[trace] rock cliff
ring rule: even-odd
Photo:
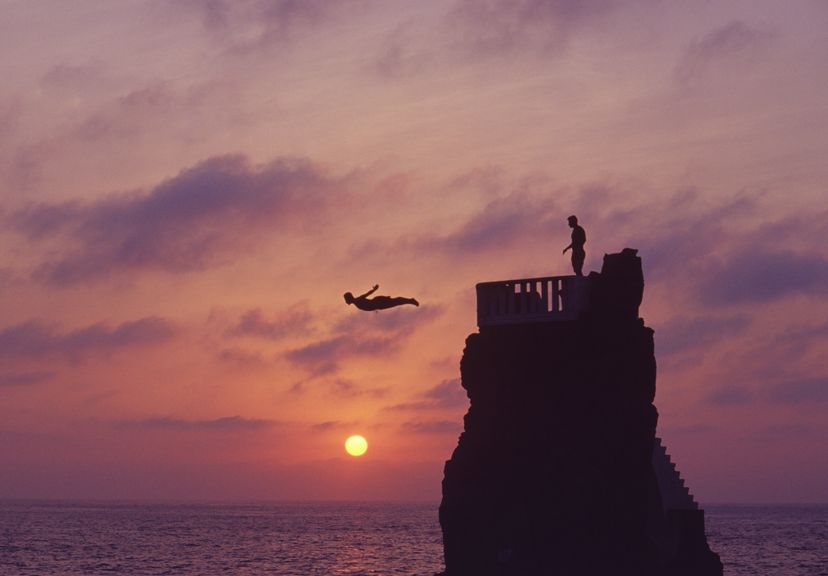
[[[656,371],[652,332],[637,315],[644,287],[640,260],[633,249],[617,254],[605,256],[602,273],[590,275],[583,288],[589,290],[589,304],[576,320],[486,326],[468,337],[461,365],[462,384],[470,399],[470,408],[464,419],[465,429],[450,460],[446,461],[440,514],[447,576],[528,575],[721,575],[721,564],[706,544],[701,510],[670,511],[664,506],[663,486],[653,469],[658,414],[654,405]]]

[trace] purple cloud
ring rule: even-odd
[[[6,387],[27,386],[41,383],[50,380],[55,376],[55,372],[43,371],[34,371],[32,372],[27,372],[0,374],[0,387]]]
[[[459,30],[463,43],[472,54],[485,56],[498,55],[529,47],[546,52],[559,49],[565,45],[572,32],[602,17],[623,3],[618,0],[459,0],[451,11],[449,22],[453,29]]]
[[[690,318],[686,316],[680,316],[672,319],[663,325],[657,331],[656,341],[657,355],[665,356],[705,346],[709,346],[719,341],[728,339],[743,332],[750,324],[751,318],[745,315],[717,316],[710,315]]]
[[[369,396],[375,398],[381,398],[387,394],[389,388],[361,388],[356,383],[351,380],[338,378],[328,383],[328,389],[336,396],[347,398],[353,398],[365,396]]]
[[[725,305],[766,302],[795,295],[824,295],[828,289],[828,259],[816,254],[800,254],[788,251],[768,251],[758,248],[736,252],[728,256],[726,262],[710,272],[700,286],[698,296],[701,302],[720,306]]]
[[[314,431],[323,432],[331,430],[350,428],[354,426],[353,422],[334,420],[336,421],[327,421],[311,425],[310,428]]]
[[[767,30],[754,27],[742,21],[734,20],[712,31],[689,45],[676,66],[675,75],[680,83],[687,84],[703,75],[716,62],[741,57],[750,57],[756,55],[769,44],[773,37],[772,33]]]
[[[229,431],[258,430],[273,427],[281,423],[271,420],[245,418],[238,416],[230,416],[207,420],[187,420],[170,417],[158,417],[132,421],[118,422],[119,426],[161,430],[202,430]]]
[[[715,390],[707,396],[707,400],[714,404],[726,406],[747,404],[753,401],[754,397],[753,393],[744,387],[733,385],[728,385]]]
[[[218,354],[218,359],[223,362],[245,368],[257,367],[265,364],[265,360],[261,353],[253,352],[234,347],[222,349]]]
[[[385,408],[391,411],[419,411],[439,409],[450,409],[464,407],[468,406],[468,397],[465,390],[462,388],[459,378],[444,380],[438,384],[421,394],[417,400],[394,405]]]
[[[462,421],[456,421],[440,420],[438,421],[411,421],[403,422],[400,427],[404,432],[414,434],[436,434],[459,433],[462,429]]]
[[[156,269],[174,273],[201,269],[216,265],[242,247],[250,245],[266,231],[281,231],[300,220],[303,226],[311,226],[325,206],[325,195],[337,184],[308,161],[293,159],[278,159],[264,166],[253,167],[241,156],[222,156],[208,159],[162,183],[146,194],[119,195],[88,204],[71,203],[34,205],[14,213],[9,222],[11,227],[32,240],[62,234],[74,249],[64,256],[39,267],[37,276],[53,284],[67,284],[102,277],[115,272],[139,269]]]
[[[777,384],[772,387],[770,393],[770,399],[776,402],[780,402],[788,404],[796,404],[828,402],[828,378],[824,377],[819,377],[815,378],[807,378],[788,380]]]
[[[75,65],[62,63],[53,66],[41,77],[40,83],[43,88],[50,90],[69,90],[78,92],[82,92],[89,89],[90,85],[95,84],[102,80],[103,76],[103,69],[101,65],[97,64]]]
[[[828,322],[824,322],[819,324],[808,326],[802,326],[791,328],[784,333],[781,340],[789,342],[798,347],[804,347],[821,340],[828,338]]]
[[[40,357],[48,355],[64,355],[74,359],[86,354],[104,353],[127,347],[156,344],[168,341],[177,333],[177,328],[167,319],[156,317],[148,317],[138,320],[124,323],[112,328],[102,324],[96,324],[65,333],[58,333],[54,327],[37,320],[32,320],[3,329],[0,333],[0,357]]]
[[[347,358],[383,354],[389,354],[398,350],[402,343],[393,337],[367,337],[355,335],[344,335],[311,343],[305,346],[288,351],[284,356],[293,363],[305,367],[317,375],[330,373],[337,370],[339,362]]]
[[[170,3],[173,7],[183,6],[199,13],[207,29],[221,38],[237,52],[266,47],[272,44],[280,43],[295,37],[298,33],[355,13],[358,6],[365,3],[365,0],[344,0],[333,2],[325,0],[187,0],[183,2],[177,0]]]
[[[434,234],[399,238],[396,243],[395,250],[443,254],[454,258],[460,253],[467,257],[473,253],[481,253],[513,247],[518,243],[549,234],[551,227],[563,220],[553,201],[538,199],[518,190],[504,197],[493,200],[455,229],[446,234]],[[369,241],[352,247],[351,251],[355,254],[365,253],[365,246],[375,242]]]
[[[340,362],[353,357],[391,354],[400,349],[416,330],[443,314],[443,309],[437,306],[424,305],[415,310],[391,309],[375,314],[368,314],[357,311],[345,317],[334,325],[331,336],[289,351],[284,356],[291,362],[307,369],[316,375],[326,374],[336,371]]]
[[[240,317],[237,323],[226,332],[228,336],[253,336],[273,340],[280,340],[290,335],[304,335],[311,331],[310,323],[314,320],[307,303],[301,303],[272,318],[267,318],[259,308],[249,310]]]

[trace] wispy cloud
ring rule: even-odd
[[[354,423],[344,421],[334,420],[332,421],[326,421],[314,424],[311,425],[311,429],[315,431],[322,432],[333,430],[343,429],[351,427],[355,424]]]
[[[503,55],[522,49],[537,50],[545,54],[562,49],[574,32],[596,21],[624,3],[616,0],[458,0],[450,13],[449,24],[457,31],[462,46],[477,57]]]
[[[30,372],[23,372],[0,374],[0,387],[23,387],[41,383],[52,379],[56,376],[54,372],[46,371],[34,371]]]
[[[679,316],[670,320],[657,330],[657,354],[666,356],[710,345],[721,340],[731,338],[743,332],[750,324],[751,318],[746,315],[734,315],[726,316],[706,315],[697,317]]]
[[[701,284],[700,293],[704,301],[717,305],[727,305],[747,303],[761,303],[800,294],[811,295],[824,295],[828,289],[828,259],[818,254],[802,254],[789,251],[769,250],[761,248],[754,248],[729,254],[725,262],[709,274],[707,279]]]
[[[57,286],[103,277],[113,273],[141,269],[156,269],[173,273],[202,269],[219,264],[224,259],[268,232],[278,234],[300,221],[309,228],[325,206],[325,196],[340,184],[308,161],[297,159],[278,159],[264,166],[251,166],[242,156],[221,156],[208,159],[163,182],[146,194],[137,193],[113,196],[91,203],[36,204],[18,211],[9,219],[9,225],[32,240],[62,234],[72,248],[64,255],[41,265],[36,274],[40,278]]]
[[[289,361],[310,371],[316,375],[330,374],[338,369],[340,362],[353,357],[391,354],[401,349],[416,330],[441,315],[443,311],[441,307],[424,305],[416,309],[393,309],[371,314],[355,311],[335,324],[331,336],[288,351],[285,356]]]
[[[301,33],[352,16],[359,11],[361,6],[367,4],[366,0],[344,0],[336,2],[325,0],[188,0],[182,1],[176,0],[169,3],[175,8],[183,7],[199,15],[206,28],[235,52],[245,52],[255,49],[262,49],[301,37]]]
[[[247,418],[236,416],[228,416],[214,419],[198,420],[189,420],[171,417],[156,417],[139,420],[123,421],[115,424],[119,426],[161,430],[210,431],[252,431],[264,429],[279,425],[279,421]]]
[[[311,331],[311,324],[314,319],[313,315],[307,302],[303,302],[271,317],[267,317],[259,308],[251,309],[244,313],[232,327],[225,333],[229,336],[252,336],[272,340],[281,340],[288,336],[305,335]]]
[[[397,351],[403,343],[392,336],[382,336],[374,337],[353,334],[355,335],[344,335],[322,340],[289,351],[284,355],[290,362],[308,369],[316,375],[328,374],[337,370],[340,361],[352,357],[388,354]]]
[[[816,378],[806,378],[786,380],[775,385],[771,388],[770,395],[771,400],[788,404],[804,404],[828,402],[828,377],[818,377]]]
[[[701,77],[718,63],[737,61],[743,64],[758,56],[767,48],[773,39],[773,33],[764,28],[754,26],[739,20],[733,20],[707,33],[701,38],[692,42],[683,53],[675,68],[675,75],[679,83],[686,86]]]
[[[156,344],[170,340],[179,330],[170,320],[158,317],[149,317],[111,327],[104,324],[95,324],[67,332],[60,332],[53,326],[38,320],[32,320],[5,328],[0,333],[0,356],[9,358],[16,357],[40,357],[50,355],[61,355],[76,359],[87,354],[105,353],[134,346],[142,346]]]
[[[741,405],[751,403],[755,400],[754,393],[750,390],[743,386],[732,385],[728,385],[717,388],[707,395],[707,399],[710,403],[718,405],[727,406]]]
[[[404,432],[414,434],[435,434],[458,433],[462,431],[462,421],[436,420],[425,421],[417,420],[404,422],[399,426]]]
[[[385,409],[392,411],[421,411],[439,409],[452,409],[468,406],[468,397],[459,380],[457,378],[444,380],[438,384],[424,392],[411,401],[393,405]]]

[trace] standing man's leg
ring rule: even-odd
[[[583,276],[583,267],[585,259],[585,251],[573,250],[572,253],[572,261],[573,269],[577,277]]]

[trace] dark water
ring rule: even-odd
[[[780,576],[828,576],[828,506],[746,506],[710,505],[705,508],[708,541],[712,549],[720,554],[727,576],[757,575]]]
[[[102,574],[157,575],[277,574],[281,576],[397,574],[430,576],[442,569],[442,545],[435,504],[343,504],[175,505],[0,502],[0,575]],[[712,506],[707,508],[707,525],[711,547],[721,554],[728,575],[828,576],[828,506],[793,507]]]

